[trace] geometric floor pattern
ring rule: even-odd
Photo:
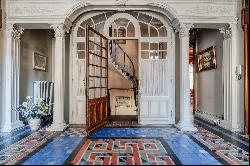
[[[39,131],[39,132],[32,133],[32,134],[25,138],[0,151],[0,165],[13,165],[15,164],[22,159],[27,156],[31,153],[36,150],[56,133],[54,132]]]
[[[199,128],[198,132],[192,134],[192,136],[207,147],[212,151],[231,165],[249,165],[249,152],[244,151],[244,150],[230,142],[226,141],[217,135],[214,134],[202,128]]]
[[[174,161],[169,154],[160,141],[156,139],[144,139],[132,138],[124,139],[116,138],[118,139],[112,138],[108,138],[106,139],[87,139],[82,147],[72,162],[75,165],[134,165],[174,165],[180,163],[174,163]]]
[[[44,147],[35,154],[21,164],[26,165],[39,165],[37,164],[44,165],[63,165],[65,161],[69,156],[75,149],[82,140],[85,137],[86,133],[82,126],[80,127],[74,126],[74,128],[71,127],[67,129],[56,137],[52,139],[50,143]]]
[[[52,165],[75,164],[114,164],[127,165],[140,164],[145,165],[149,164],[154,165],[160,164],[165,165],[177,164],[190,165],[249,165],[249,140],[244,138],[221,129],[206,122],[201,123],[196,120],[195,122],[198,128],[198,132],[182,132],[172,125],[155,127],[151,126],[120,126],[103,128],[92,135],[89,139],[85,138],[86,134],[84,127],[77,125],[72,125],[63,132],[50,132],[43,130],[34,132],[30,130],[28,126],[15,130],[11,133],[0,133],[0,165],[20,164],[27,165]]]

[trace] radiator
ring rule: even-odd
[[[52,114],[53,112],[53,105],[50,104],[52,104],[54,101],[54,84],[53,82],[43,81],[34,81],[34,86],[33,86],[34,88],[33,93],[34,91],[33,97],[34,95],[34,103],[37,103],[37,101],[39,98],[43,98],[47,104],[48,104],[52,106],[51,107],[49,111],[49,114]]]

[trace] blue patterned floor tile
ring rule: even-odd
[[[45,165],[62,165],[72,152],[77,146],[85,136],[85,131],[81,128],[69,128],[62,134],[58,137],[54,138],[53,141],[40,150],[23,163],[23,165],[32,165],[36,164]]]

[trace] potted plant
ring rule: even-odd
[[[23,105],[19,105],[15,110],[15,111],[20,112],[22,116],[28,120],[28,123],[31,129],[32,130],[36,130],[40,127],[41,121],[41,117],[48,115],[50,114],[48,113],[51,106],[45,103],[45,102],[42,98],[38,99],[38,101],[37,103],[33,103],[33,97],[31,96],[27,96],[26,99],[26,101],[21,104]]]

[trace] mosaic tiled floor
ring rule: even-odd
[[[200,128],[198,132],[193,134],[192,136],[198,140],[200,142],[206,146],[211,150],[213,151],[220,157],[232,165],[249,165],[249,152],[244,151],[244,150],[230,142],[226,141],[217,135],[214,134],[202,128]]]
[[[47,145],[23,163],[25,165],[62,165],[72,152],[77,146],[85,136],[86,134],[85,130],[81,127],[76,127],[72,128],[70,127],[62,133],[57,137],[56,137]]]
[[[32,134],[18,142],[0,151],[0,165],[11,165],[15,164],[22,159],[27,156],[31,153],[36,150],[50,138],[56,133],[54,132],[39,131]]]
[[[145,138],[147,139],[131,138],[124,139],[116,138],[118,139],[112,138],[105,139],[87,139],[83,146],[77,154],[72,163],[75,165],[81,164],[79,165],[170,165],[179,164],[175,156],[175,163],[173,158],[159,140],[152,138],[153,139]]]
[[[75,164],[110,164],[115,163],[123,165],[130,164],[164,164],[203,165],[249,165],[249,140],[221,129],[213,126],[208,123],[195,120],[199,130],[197,133],[183,133],[171,125],[159,127],[145,126],[119,127],[112,127],[104,128],[95,133],[88,139],[84,138],[86,134],[83,126],[72,126],[63,132],[48,132],[44,130],[36,132],[30,131],[29,127],[24,127],[11,133],[0,133],[0,165],[20,164],[27,165],[52,165]]]

